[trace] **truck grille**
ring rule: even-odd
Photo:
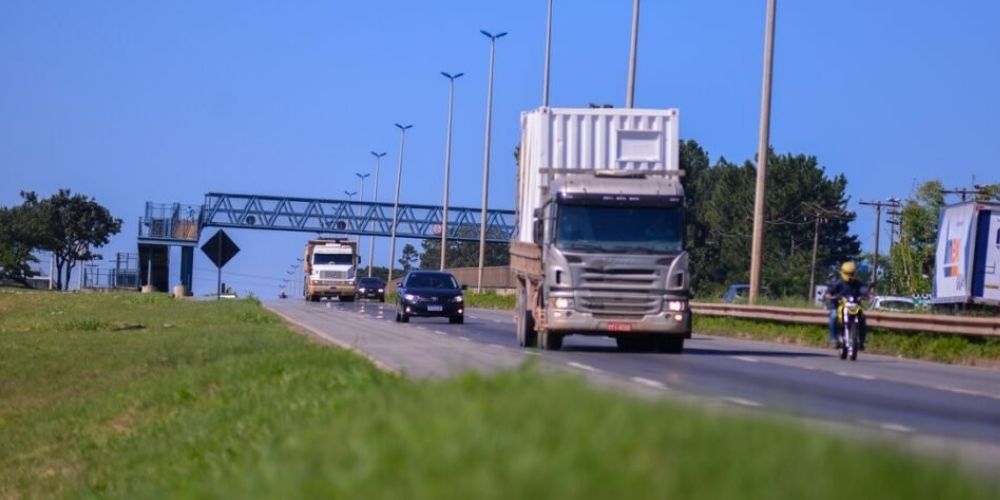
[[[339,279],[347,279],[347,271],[320,271],[320,279],[328,280]]]
[[[662,286],[657,286],[661,279],[654,269],[601,269],[583,268],[580,277],[580,285],[577,295],[578,308],[599,318],[628,318],[660,313],[662,306]]]

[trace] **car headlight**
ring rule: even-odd
[[[359,288],[359,292],[362,293],[363,293],[367,290],[364,288]]]
[[[379,293],[383,293],[384,291],[384,289],[383,288],[379,288],[378,291]]]
[[[686,301],[670,300],[667,303],[667,307],[669,311],[683,311],[686,309],[687,303]]]
[[[456,296],[453,298],[453,302],[460,303],[462,303],[464,300],[463,296],[459,295],[461,296]]]
[[[406,301],[415,301],[417,298],[417,296],[412,294],[404,294],[403,297]]]
[[[567,309],[572,307],[572,300],[568,298],[557,298],[555,301],[555,307],[561,309]]]

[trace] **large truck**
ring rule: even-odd
[[[334,238],[317,238],[309,241],[305,246],[304,267],[304,294],[307,301],[317,302],[324,297],[332,298],[336,297],[341,301],[350,302],[355,299],[357,291],[356,280],[357,266],[359,259],[357,252],[357,242],[348,239]]]
[[[602,109],[565,109],[544,107],[521,114],[522,132],[517,184],[518,233],[509,246],[517,296],[516,321],[518,342],[521,346],[560,350],[565,336],[573,334],[614,337],[620,350],[650,350],[680,353],[691,332],[688,256],[684,243],[684,193],[679,166],[678,110]]]
[[[969,304],[1000,305],[1000,203],[990,202],[964,202],[944,207],[940,215],[931,302],[936,305],[951,304]]]

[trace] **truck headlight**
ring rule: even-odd
[[[686,301],[673,300],[669,300],[667,303],[667,307],[669,311],[682,311],[686,310],[687,305]]]
[[[571,308],[573,304],[572,299],[566,298],[557,298],[555,301],[555,307],[561,309],[566,309]]]

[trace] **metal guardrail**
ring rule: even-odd
[[[879,311],[869,311],[865,313],[870,327],[891,330],[984,336],[1000,336],[1000,318],[992,318],[923,314],[898,313]],[[692,312],[699,315],[730,317],[800,324],[828,325],[829,313],[822,309],[802,309],[785,307],[693,302],[690,305]]]

